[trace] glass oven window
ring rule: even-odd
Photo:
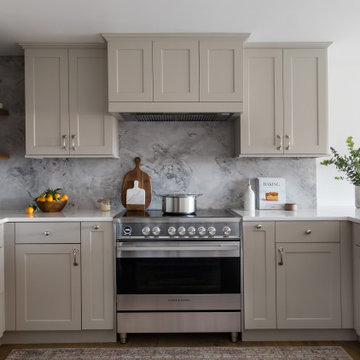
[[[240,258],[218,258],[117,258],[117,294],[207,294],[240,293]]]

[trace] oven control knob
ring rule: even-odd
[[[196,233],[196,228],[194,226],[190,226],[187,231],[189,232],[187,233],[191,236],[194,236]]]
[[[171,237],[172,236],[176,235],[176,228],[174,227],[169,227],[168,229],[168,233]]]
[[[202,236],[206,235],[206,228],[202,226],[201,225],[198,229],[198,232],[200,236]]]
[[[231,233],[231,228],[228,226],[224,226],[223,229],[223,233],[225,236],[229,236]]]
[[[186,233],[186,228],[182,226],[181,225],[178,229],[178,233],[180,236],[184,236]]]
[[[216,232],[216,228],[212,226],[211,225],[208,229],[208,234],[211,236],[215,236]]]
[[[123,230],[124,235],[131,235],[132,231],[132,228],[129,226],[125,226]]]
[[[150,235],[151,231],[150,227],[148,226],[146,226],[142,228],[142,233],[145,237],[146,236]]]
[[[152,232],[154,236],[156,236],[160,235],[160,228],[157,226],[156,226],[152,228]]]

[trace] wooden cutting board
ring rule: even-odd
[[[125,174],[122,186],[121,201],[124,207],[126,207],[126,195],[127,189],[134,187],[134,182],[135,180],[139,181],[139,187],[145,190],[145,208],[148,208],[150,206],[152,195],[152,187],[150,177],[147,173],[143,172],[140,168],[140,164],[141,160],[140,157],[135,157],[135,168],[126,174]]]

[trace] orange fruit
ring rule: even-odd
[[[68,200],[68,196],[67,195],[63,195],[61,199],[62,200]]]
[[[54,200],[52,195],[48,195],[46,198],[46,201],[49,202],[53,202]]]
[[[26,211],[27,214],[32,215],[34,212],[34,208],[30,206],[28,207],[27,207],[25,211]]]
[[[56,199],[59,199],[61,196],[58,192],[55,196]]]
[[[45,202],[46,200],[46,198],[44,197],[41,197],[37,198],[37,201],[41,202]]]

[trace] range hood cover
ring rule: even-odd
[[[129,121],[152,122],[157,121],[161,122],[168,121],[227,121],[232,119],[237,113],[220,112],[222,113],[187,113],[183,112],[165,113],[151,113],[120,113],[118,114],[121,119],[125,121]]]

